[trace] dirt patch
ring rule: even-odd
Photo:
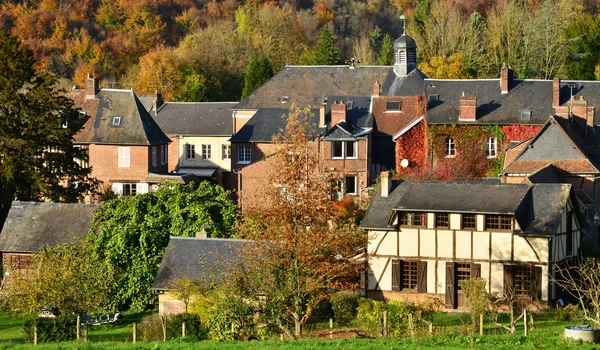
[[[349,328],[347,329],[329,329],[315,330],[310,333],[310,337],[321,339],[349,339],[366,338],[370,338],[363,330],[356,328]]]

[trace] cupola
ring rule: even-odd
[[[399,76],[406,76],[411,72],[416,69],[417,63],[416,45],[415,41],[405,33],[397,39],[394,43],[394,55],[395,59],[394,68],[394,72]]]

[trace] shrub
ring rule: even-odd
[[[355,293],[351,291],[341,291],[332,295],[330,299],[334,313],[335,317],[337,323],[341,325],[348,325],[352,319],[356,318],[359,301],[359,296]]]
[[[68,315],[61,315],[53,318],[34,317],[25,320],[23,324],[23,335],[26,342],[33,342],[34,336],[34,326],[37,326],[37,332],[38,342],[52,342],[71,341],[76,339],[76,316]]]
[[[383,312],[388,311],[387,322],[389,335],[397,337],[404,337],[410,335],[409,319],[409,314],[412,314],[415,334],[422,334],[428,331],[428,327],[437,306],[435,302],[413,303],[401,300],[396,300],[385,303],[368,299],[360,299],[357,316],[358,324],[363,330],[373,336],[377,336],[382,334],[383,326]]]
[[[381,335],[382,331],[383,323],[382,316],[385,309],[385,304],[382,302],[369,299],[360,299],[357,310],[357,320],[359,325],[363,330],[371,335],[376,336]]]
[[[186,337],[190,340],[198,340],[205,339],[207,335],[207,330],[202,326],[200,316],[197,314],[184,313],[180,313],[171,317],[167,323],[167,337],[170,339],[175,339],[181,337],[182,333],[182,323],[185,323],[185,331]]]
[[[163,335],[162,320],[158,314],[153,314],[148,316],[143,317],[140,323],[140,332],[141,338],[145,341],[149,342],[154,341],[163,341]]]

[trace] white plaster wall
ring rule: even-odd
[[[435,242],[435,230],[421,230],[421,237],[420,242],[421,246],[420,251],[420,255],[423,257],[435,257],[435,249],[436,251]]]
[[[471,231],[456,231],[456,259],[471,259]]]
[[[484,215],[476,215],[476,230],[479,231],[484,231],[485,229],[485,219]]]
[[[494,293],[503,294],[504,285],[504,269],[503,264],[497,263],[491,263],[491,276],[487,276],[491,281],[491,288],[490,293]]]
[[[514,238],[514,261],[524,261],[547,262],[547,254],[548,248],[547,243],[547,239],[543,238],[529,237],[523,237],[515,235]]]
[[[370,244],[369,249],[370,254],[389,255],[397,255],[398,251],[398,242],[397,235],[398,235],[396,231],[387,231],[385,232],[379,233],[377,239],[373,243],[375,244]],[[380,247],[377,248],[378,243]],[[377,250],[375,253],[375,248]]]
[[[222,145],[225,144],[231,146],[230,137],[195,137],[181,136],[179,139],[179,150],[178,155],[180,168],[191,167],[217,167],[226,171],[231,171],[231,159],[222,159]],[[186,144],[195,144],[196,159],[186,159]],[[211,145],[211,159],[202,159],[202,146],[203,144]]]
[[[488,283],[486,283],[486,289],[489,293],[489,279],[490,278],[489,267],[490,264],[487,262],[475,262],[481,265],[481,278],[486,280]]]
[[[450,225],[450,229],[458,230],[461,229],[461,216],[460,214],[456,214],[452,213],[449,215]]]
[[[492,232],[492,260],[511,260],[511,239],[512,233],[508,232],[507,233],[499,232]]]
[[[436,271],[435,266],[435,260],[424,260],[427,261],[427,293],[436,293],[435,282],[435,275]]]
[[[377,280],[380,280],[380,284],[379,287],[383,290],[391,290],[391,260],[386,269],[386,263],[392,259],[377,257],[371,257],[369,260],[370,267],[369,272],[369,284],[368,288],[372,290],[376,289],[377,285]]]
[[[438,270],[437,268],[438,274],[438,283],[436,286],[436,293],[445,294],[445,289],[446,269],[446,263],[442,261],[441,261],[439,262],[438,263]]]
[[[489,232],[473,232],[473,259],[482,259],[489,260]]]
[[[453,232],[446,230],[437,230],[438,238],[438,257],[453,258]]]
[[[399,237],[400,243],[399,247],[400,249],[400,256],[407,257],[416,257],[418,254],[418,229],[401,229]]]
[[[426,227],[431,229],[435,228],[435,213],[429,213],[425,214],[427,215]]]

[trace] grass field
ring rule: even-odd
[[[509,334],[501,328],[486,322],[486,335],[482,336],[468,335],[468,315],[439,313],[434,318],[434,324],[442,335],[399,339],[386,338],[335,340],[306,339],[295,341],[286,341],[272,340],[257,342],[216,342],[206,341],[191,343],[180,339],[163,343],[131,343],[131,323],[138,323],[145,313],[126,313],[123,326],[109,325],[93,327],[89,333],[89,342],[85,343],[74,342],[51,344],[41,344],[36,348],[43,349],[213,349],[217,348],[228,349],[306,349],[425,349],[429,348],[460,349],[470,348],[479,349],[600,349],[597,345],[562,340],[564,326],[578,323],[571,321],[557,320],[556,314],[536,315],[535,328],[528,337],[524,337],[522,322],[518,327],[517,334]],[[21,319],[5,314],[0,314],[0,349],[32,349],[33,345],[25,344],[21,336]]]

